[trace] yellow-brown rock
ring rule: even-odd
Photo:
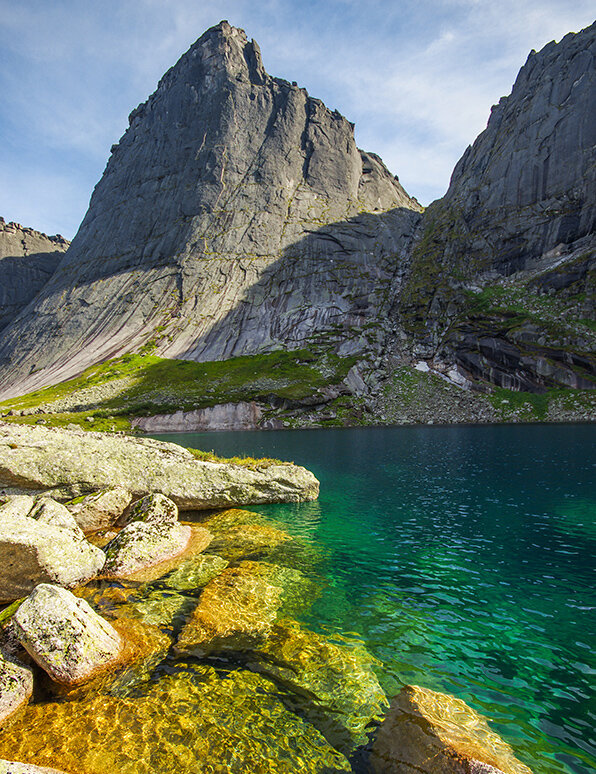
[[[177,652],[200,656],[219,650],[243,650],[258,644],[270,631],[282,602],[282,589],[271,581],[272,566],[257,562],[242,562],[236,567],[228,568],[208,583],[203,590],[195,611],[181,632],[176,648]]]
[[[192,665],[185,672],[162,677],[157,684],[150,682],[145,692],[137,692],[134,699],[92,693],[81,699],[28,706],[16,722],[0,736],[0,754],[31,764],[59,767],[72,774],[262,774],[329,774],[352,771],[346,759],[332,747],[314,727],[286,709],[275,686],[261,676],[238,670],[229,673],[223,679],[210,667]]]
[[[511,747],[489,727],[486,720],[460,699],[417,686],[405,686],[392,703],[389,711],[377,733],[371,755],[371,765],[375,774],[499,774],[531,774],[531,770],[516,758]]]

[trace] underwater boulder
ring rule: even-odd
[[[278,688],[266,678],[244,670],[234,670],[221,675],[211,667],[194,663],[186,671],[162,676],[158,681],[148,681],[144,687],[136,687],[132,697],[90,694],[79,700],[30,705],[12,727],[10,736],[0,736],[0,755],[6,754],[40,766],[51,765],[92,774],[115,772],[122,774],[166,774],[203,771],[224,774],[330,774],[352,771],[347,759],[331,746],[313,726],[287,709]]]
[[[372,749],[370,761],[374,774],[495,774],[532,774],[530,769],[516,758],[510,746],[489,727],[486,719],[477,713],[463,701],[455,697],[413,685],[404,687],[392,702],[391,707],[377,733]]]
[[[374,660],[361,643],[334,640],[303,628],[297,622],[284,620],[275,624],[266,640],[250,654],[249,667],[268,676],[292,693],[292,701],[300,712],[321,731],[332,745],[343,752],[349,752],[359,745],[366,743],[369,727],[379,721],[389,704],[373,669]]]

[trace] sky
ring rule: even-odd
[[[51,234],[73,237],[86,211],[93,188],[102,175],[110,150],[126,129],[128,114],[154,90],[159,79],[206,29],[225,18],[259,43],[267,72],[295,82],[355,123],[357,145],[380,156],[409,192],[425,205],[445,194],[455,163],[486,125],[491,106],[508,93],[529,52],[593,23],[594,0],[257,0],[0,0],[0,216]]]

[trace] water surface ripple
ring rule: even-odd
[[[596,604],[591,584],[596,541],[594,471],[596,467],[596,427],[584,425],[566,426],[422,427],[194,434],[154,436],[226,455],[272,456],[295,461],[313,470],[322,483],[319,502],[253,508],[280,521],[290,533],[314,539],[324,552],[318,572],[325,577],[325,591],[307,619],[309,625],[325,632],[357,633],[382,664],[380,676],[389,695],[408,682],[457,695],[492,720],[493,727],[514,747],[518,756],[538,773],[586,774],[596,769],[593,648]]]

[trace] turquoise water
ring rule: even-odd
[[[582,774],[596,770],[594,680],[595,595],[591,587],[596,543],[595,512],[596,427],[592,426],[421,427],[194,434],[154,436],[225,455],[273,456],[294,461],[311,469],[321,481],[321,497],[316,503],[251,508],[281,521],[292,534],[312,538],[324,551],[317,572],[325,576],[325,591],[313,609],[309,624],[325,632],[357,633],[382,663],[381,678],[389,695],[408,681],[459,696],[491,720],[492,724],[536,774],[560,772]]]

